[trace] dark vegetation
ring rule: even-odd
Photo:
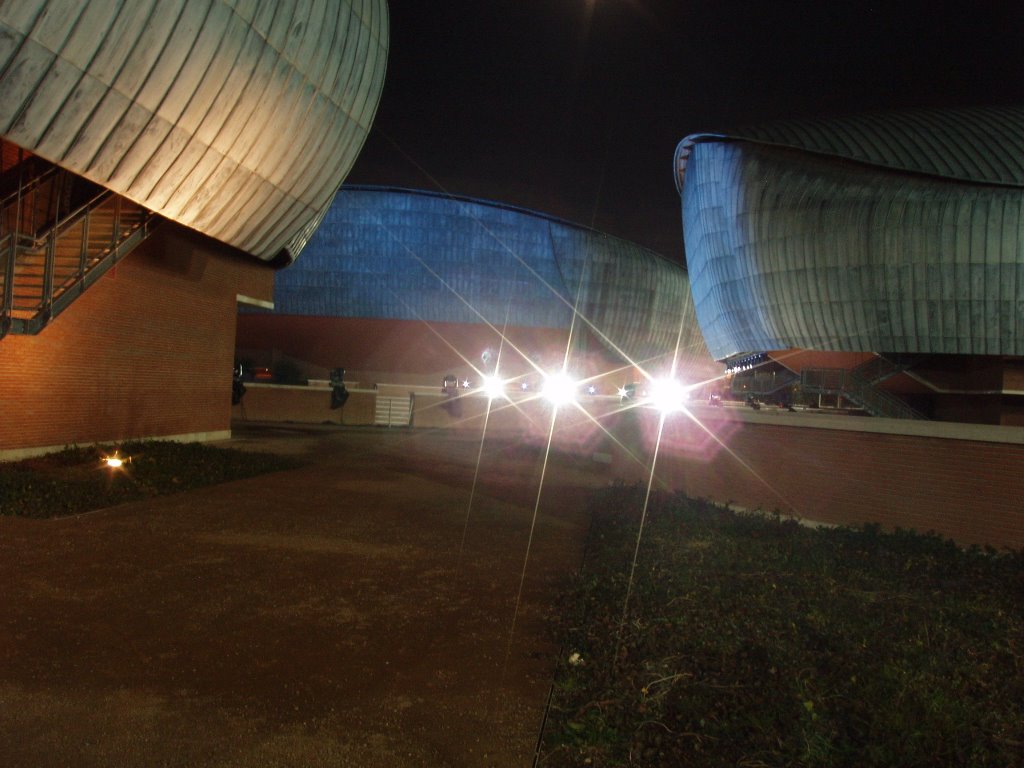
[[[1019,766],[1024,765],[1024,553],[962,548],[933,535],[863,529],[810,529],[774,516],[737,514],[705,502],[669,495],[651,497],[626,612],[624,606],[641,514],[643,490],[620,487],[597,494],[584,568],[564,607],[561,640],[564,649],[542,738],[539,764],[548,768],[583,765],[602,766]]]
[[[153,441],[149,442],[130,442],[115,446],[68,447],[63,451],[21,461],[0,464],[0,514],[44,518],[73,514],[149,497],[164,495],[299,466],[297,460],[268,454],[251,453],[199,444]],[[103,457],[116,455],[128,461],[120,468],[107,467]]]

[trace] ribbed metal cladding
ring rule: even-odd
[[[171,219],[266,260],[304,243],[303,231],[324,210],[351,167],[369,131],[383,85],[388,39],[386,0],[91,0],[85,4],[54,0],[0,2],[0,132],[7,139]]]
[[[708,141],[691,145],[682,197],[685,244],[697,316],[712,356],[720,360],[742,352],[793,347],[853,351],[1024,355],[1024,189],[960,182],[882,169],[793,150],[744,142]]]
[[[500,329],[506,322],[513,326],[567,328],[573,323],[573,306],[580,308],[577,323],[590,326],[610,349],[634,361],[672,354],[679,339],[681,357],[710,360],[697,325],[686,270],[635,244],[534,212],[488,202],[409,190],[343,186],[300,260],[279,274],[275,289],[275,312],[284,314],[426,320],[431,322],[488,323]]]
[[[722,140],[744,140],[760,144],[782,146],[889,168],[952,179],[997,185],[1024,186],[1024,106],[1006,106],[964,109],[925,110],[868,114],[837,119],[808,119],[774,122],[717,133],[694,134],[682,140],[676,150],[677,184],[681,187],[692,147],[697,144]]]

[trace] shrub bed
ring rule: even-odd
[[[63,451],[21,461],[0,464],[0,514],[44,518],[80,513],[138,499],[173,493],[298,466],[300,461],[270,454],[252,453],[200,444],[153,441],[125,443],[119,446],[68,447]],[[104,458],[115,455],[129,460],[119,468],[108,467]]]
[[[932,535],[864,529],[810,529],[775,516],[738,514],[712,504],[674,495],[651,496],[632,583],[628,588],[643,500],[643,489],[616,487],[595,496],[584,568],[563,606],[561,626],[563,653],[541,742],[539,764],[551,768],[567,766],[1024,766],[1024,553],[962,548]]]

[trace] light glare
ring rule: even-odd
[[[567,374],[563,372],[548,375],[545,379],[542,396],[556,407],[574,402],[576,394],[576,382]]]
[[[121,458],[116,451],[113,455],[107,456],[103,456],[102,459],[103,465],[108,468],[115,470],[123,468],[125,464],[131,461],[131,457]]]
[[[674,379],[661,379],[652,382],[650,400],[651,404],[663,413],[670,413],[684,409],[688,394],[688,389]]]
[[[492,400],[505,397],[505,382],[496,376],[484,376],[481,387],[488,398]]]

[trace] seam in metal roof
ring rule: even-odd
[[[741,128],[734,131],[690,134],[680,142],[675,151],[676,185],[681,192],[687,162],[693,144],[712,141],[744,141],[785,147],[864,163],[885,168],[979,184],[1024,187],[1024,106],[1003,106],[938,110],[874,113],[845,118],[788,120]]]

